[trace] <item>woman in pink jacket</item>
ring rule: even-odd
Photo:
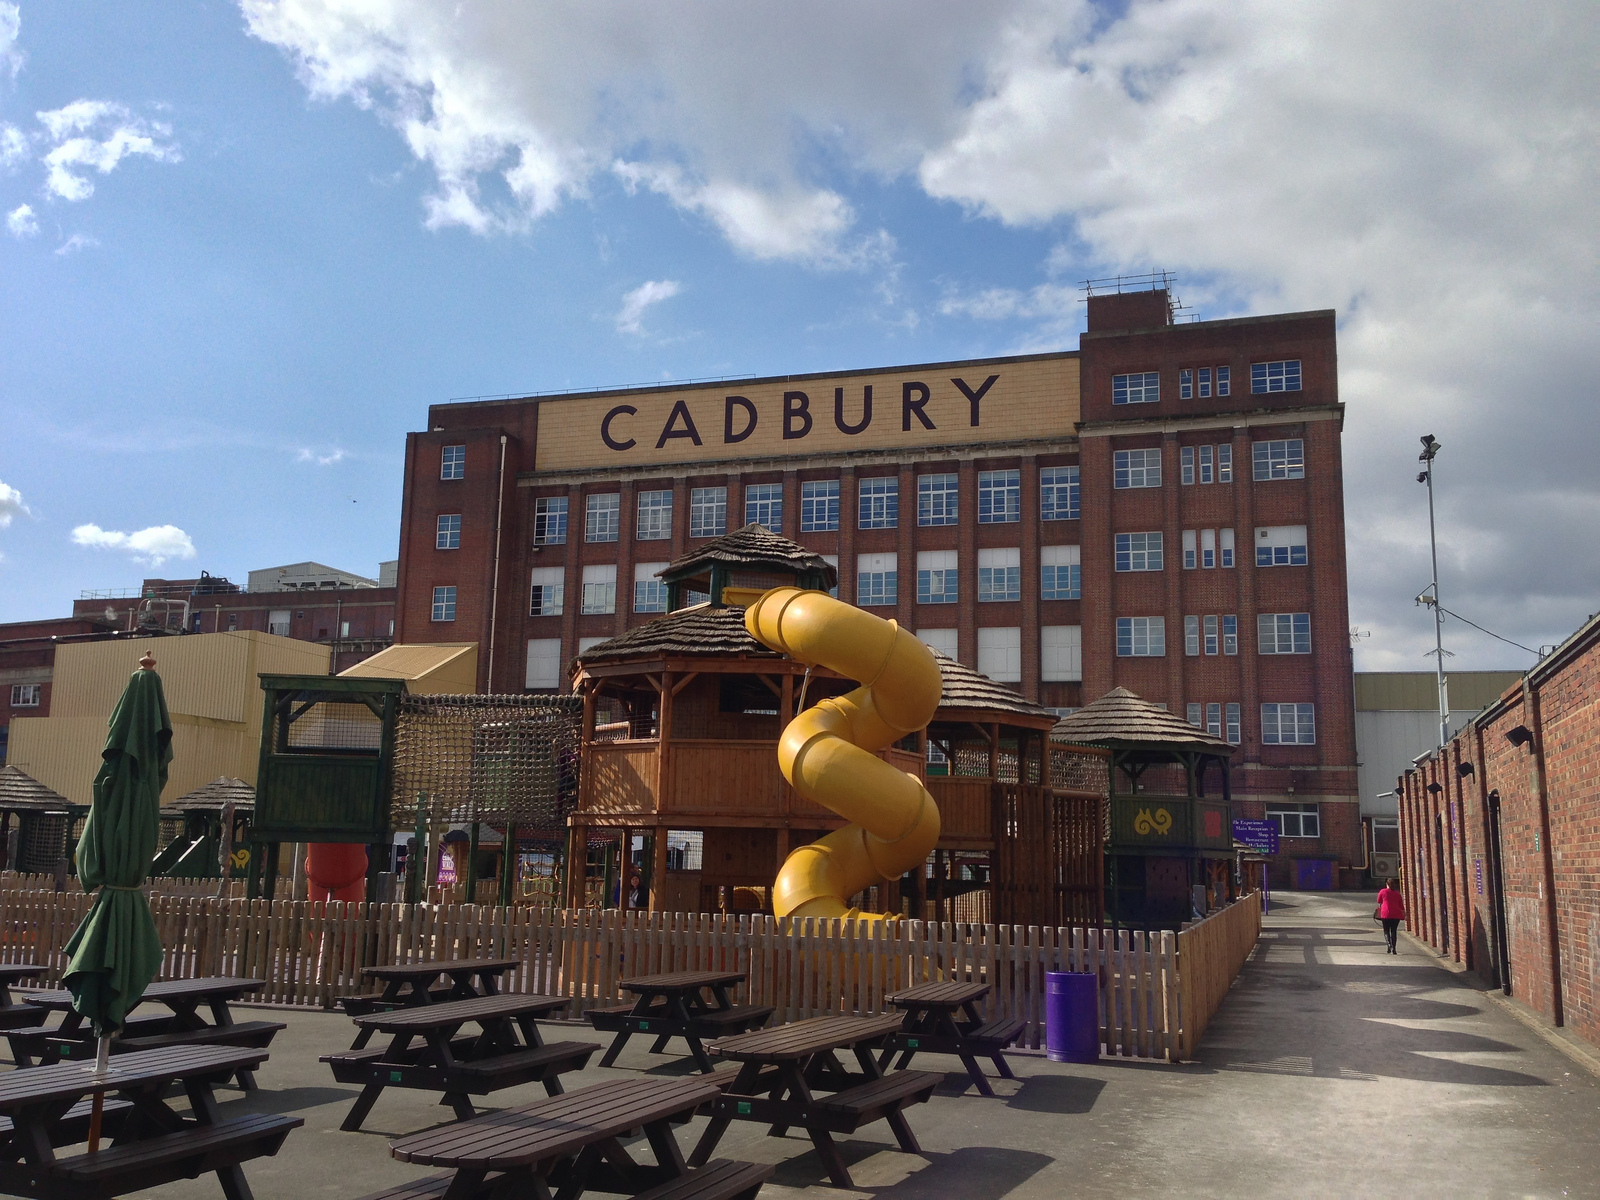
[[[1386,885],[1378,894],[1375,914],[1380,920],[1386,941],[1387,954],[1397,954],[1397,937],[1399,925],[1406,917],[1404,902],[1396,879],[1391,878],[1386,881]]]

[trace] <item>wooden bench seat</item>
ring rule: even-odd
[[[440,1175],[429,1176],[387,1189],[362,1196],[358,1200],[438,1200],[445,1195],[454,1179],[454,1173],[448,1172]],[[501,1178],[500,1173],[490,1173],[478,1187],[467,1194],[470,1200],[480,1200],[492,1194],[493,1187]]]
[[[111,1197],[171,1181],[175,1164],[190,1178],[276,1153],[291,1130],[303,1126],[302,1118],[270,1114],[252,1114],[205,1126],[194,1126],[152,1138],[103,1148],[98,1151],[60,1159],[39,1173],[53,1192],[72,1197]]]
[[[835,1132],[853,1133],[859,1127],[898,1112],[909,1104],[926,1102],[944,1077],[938,1073],[906,1070],[897,1072],[813,1101],[811,1107],[820,1119],[818,1123]]]
[[[736,1006],[729,1009],[693,1013],[691,1024],[709,1035],[713,1034],[718,1036],[745,1031],[763,1026],[775,1010],[770,1006]]]
[[[992,1053],[990,1048],[1003,1049],[1011,1045],[1020,1035],[1025,1027],[1025,1022],[1019,1018],[997,1018],[975,1028],[967,1034],[967,1043],[978,1043],[973,1047],[984,1053]]]
[[[596,1043],[570,1042],[557,1042],[534,1048],[523,1049],[482,1059],[457,1063],[453,1073],[467,1084],[464,1089],[471,1094],[481,1094],[524,1083],[555,1079],[559,1074],[584,1069],[590,1057],[602,1048]]]
[[[636,1025],[625,1024],[621,1018],[650,1019],[661,1020],[669,1017],[666,1001],[662,1000],[655,1003],[642,1014],[635,1014],[633,1004],[627,1003],[584,1010],[583,1015],[597,1031],[615,1032],[624,1029],[637,1029]]]
[[[759,1164],[717,1159],[689,1171],[684,1175],[636,1194],[631,1200],[749,1200],[757,1195],[765,1181],[775,1173],[776,1167],[770,1164]]]
[[[86,1098],[73,1105],[51,1128],[52,1146],[70,1146],[87,1140],[92,1110],[92,1098]],[[102,1135],[108,1139],[116,1137],[128,1112],[134,1107],[129,1101],[108,1097],[103,1101],[102,1120]],[[0,1156],[18,1154],[18,1149],[3,1146],[14,1134],[14,1122],[8,1117],[0,1116]]]

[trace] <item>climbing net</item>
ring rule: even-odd
[[[412,828],[420,812],[425,821],[472,822],[546,830],[562,829],[576,801],[582,704],[579,697],[540,695],[409,695],[402,698],[396,727],[391,796],[392,820],[396,829]]]

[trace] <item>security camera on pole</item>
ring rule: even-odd
[[[1433,608],[1437,646],[1433,653],[1436,659],[1439,712],[1439,745],[1441,749],[1446,745],[1449,735],[1449,717],[1447,679],[1444,669],[1445,652],[1442,645],[1442,630],[1443,612],[1440,606],[1432,476],[1433,461],[1442,444],[1430,434],[1421,436],[1422,452],[1418,457],[1425,467],[1417,476],[1417,481],[1427,485],[1432,573],[1431,596],[1425,592],[1417,598],[1418,602]]]

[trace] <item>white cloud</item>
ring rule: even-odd
[[[189,534],[172,525],[154,526],[131,533],[108,531],[92,523],[78,526],[71,531],[74,544],[91,548],[123,551],[135,560],[155,567],[172,558],[191,559],[197,555]]]
[[[16,3],[0,3],[0,73],[5,73],[14,79],[22,67],[25,57],[17,45],[20,33],[20,9]]]
[[[108,174],[129,156],[144,156],[160,162],[176,162],[182,157],[176,145],[170,141],[172,130],[169,124],[141,119],[120,103],[82,99],[55,110],[43,111],[36,114],[52,147],[41,157],[47,172],[45,193],[69,201],[81,201],[93,194],[94,186],[86,173]]]
[[[35,213],[31,206],[24,203],[6,215],[7,230],[15,237],[21,238],[31,236],[38,232],[38,225]]]
[[[8,123],[0,122],[0,170],[9,170],[18,166],[29,158],[31,151],[27,136],[17,127]]]
[[[624,295],[622,306],[615,317],[618,332],[637,335],[641,333],[641,319],[647,308],[678,295],[681,289],[678,282],[670,280],[648,281]]]
[[[53,252],[59,256],[66,256],[82,250],[98,246],[99,241],[91,236],[80,234],[72,234]]]
[[[16,515],[30,513],[21,495],[17,489],[0,481],[0,529],[9,527]]]
[[[330,466],[338,463],[346,457],[346,453],[341,449],[335,449],[326,454],[320,453],[309,448],[300,448],[296,455],[296,461],[302,463],[310,463],[320,466]]]

